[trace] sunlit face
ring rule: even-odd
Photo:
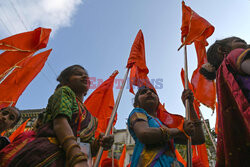
[[[142,108],[146,108],[150,106],[151,107],[156,109],[158,107],[159,101],[158,95],[151,89],[147,88],[143,88],[145,89],[142,89],[138,97],[139,107]]]
[[[231,44],[232,50],[233,50],[237,48],[241,48],[246,49],[248,47],[247,43],[243,40],[239,38],[234,38],[230,44]]]
[[[13,127],[14,125],[14,124],[18,118],[19,114],[19,113],[15,108],[11,107],[6,107],[8,108],[5,108],[1,110],[0,111],[0,130],[3,131]]]
[[[87,72],[81,68],[77,67],[79,68],[76,68],[72,74],[69,79],[69,87],[76,93],[83,93],[83,95],[86,95],[90,85],[89,78]]]

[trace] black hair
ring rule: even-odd
[[[149,89],[157,95],[157,92],[156,94],[155,90],[145,86],[141,86],[143,87],[139,87],[139,88],[136,94],[135,94],[133,106],[136,107],[140,106],[139,105],[139,99],[138,98],[141,93],[144,89]]]
[[[229,54],[232,49],[230,42],[236,38],[239,38],[232,36],[234,37],[230,37],[220,40],[216,40],[215,43],[210,46],[207,51],[207,59],[209,66],[211,66],[215,69],[211,71],[210,71],[205,68],[204,67],[200,68],[199,72],[206,78],[209,80],[214,80],[216,77],[216,72],[219,67],[221,64],[223,60],[223,56]],[[219,53],[218,49],[220,49],[222,53]],[[225,55],[222,55],[223,54]]]
[[[70,66],[63,70],[60,74],[57,79],[58,83],[59,81],[60,83],[61,84],[57,85],[57,89],[58,88],[68,83],[70,77],[75,69],[80,68],[82,69],[87,73],[86,69],[84,68],[80,65],[73,65],[71,66]]]

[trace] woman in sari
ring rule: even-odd
[[[176,128],[169,128],[162,123],[157,117],[157,111],[159,104],[159,99],[157,94],[152,89],[145,87],[139,89],[135,96],[134,103],[134,108],[130,114],[128,120],[128,128],[131,135],[134,139],[136,144],[134,150],[131,163],[131,167],[179,167],[184,166],[176,160],[175,152],[174,143],[183,144],[187,144],[187,139],[186,135],[192,136],[192,144],[201,144],[205,142],[204,136],[200,121],[197,116],[192,105],[190,107],[191,111],[190,112],[191,120],[185,120],[183,126],[184,132],[183,132]],[[191,104],[192,104],[193,100],[193,96],[190,90],[185,90],[182,97],[183,101],[188,98]]]
[[[49,99],[43,119],[43,122],[41,126],[37,131],[35,139],[26,145],[19,151],[16,154],[9,164],[10,167],[19,167],[23,166],[28,167],[62,167],[66,166],[73,167],[87,167],[88,165],[87,161],[89,157],[83,151],[80,146],[80,143],[89,143],[91,148],[92,155],[94,156],[101,145],[106,150],[110,148],[114,141],[113,136],[99,136],[99,138],[94,138],[95,131],[97,126],[97,119],[91,115],[82,102],[89,88],[89,79],[86,71],[81,65],[74,65],[63,70],[57,79],[60,83],[53,95]]]
[[[208,63],[203,65],[200,71],[207,79],[212,80],[216,79],[216,83],[218,106],[217,116],[218,124],[217,156],[216,163],[216,167],[225,166],[249,166],[250,162],[249,158],[250,144],[250,68],[250,48],[245,41],[237,37],[230,37],[222,40],[218,40],[212,45],[210,47],[207,52],[207,57]]]

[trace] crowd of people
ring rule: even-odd
[[[0,166],[21,167],[59,167],[63,166],[74,167],[89,167],[90,154],[83,151],[82,147],[88,147],[93,158],[96,154],[100,146],[109,151],[114,141],[113,135],[95,137],[95,132],[98,122],[83,104],[83,100],[89,88],[89,80],[87,71],[81,65],[74,65],[63,70],[57,79],[59,83],[53,95],[49,98],[46,110],[39,118],[33,131],[28,133],[24,133],[17,136],[11,144],[7,137],[0,136]],[[216,79],[218,108],[218,121],[217,161],[216,166],[245,166],[249,165],[250,129],[249,123],[250,119],[250,48],[244,40],[236,37],[232,37],[221,40],[217,40],[214,44],[210,46],[207,52],[207,57],[208,63],[204,64],[200,71],[207,79],[212,80]],[[199,145],[204,143],[205,139],[202,127],[202,123],[199,119],[192,105],[190,105],[190,120],[185,120],[183,124],[183,132],[177,128],[170,128],[163,124],[157,117],[157,111],[159,104],[159,98],[155,90],[144,86],[139,88],[134,99],[134,108],[129,115],[127,124],[129,131],[135,142],[135,146],[131,162],[131,167],[144,167],[148,166],[161,167],[180,167],[184,165],[177,161],[175,153],[175,144],[186,144],[190,135],[193,145]],[[14,127],[20,119],[21,115],[19,110],[14,107],[8,107],[0,109],[0,132]],[[192,104],[194,98],[191,90],[184,90],[181,98],[183,102],[187,100]]]

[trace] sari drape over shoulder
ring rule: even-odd
[[[158,118],[155,118],[149,115],[144,109],[140,108],[134,108],[130,114],[127,123],[129,131],[131,135],[135,141],[135,146],[133,154],[131,163],[131,167],[182,167],[183,165],[179,162],[177,161],[175,156],[174,149],[173,141],[168,143],[162,144],[164,143],[152,145],[146,145],[140,142],[135,133],[133,129],[133,125],[138,121],[146,121],[149,125],[149,127],[159,127],[163,124],[162,123]]]
[[[82,142],[90,143],[94,140],[94,136],[97,125],[97,120],[83,106],[80,102],[76,100],[76,96],[74,92],[67,86],[63,86],[56,91],[50,98],[44,115],[43,125],[39,128],[34,140],[30,142],[22,149],[16,154],[8,166],[13,167],[18,167],[22,166],[29,167],[43,167],[47,166],[54,167],[64,167],[66,164],[66,158],[65,153],[58,141],[55,133],[53,129],[53,122],[54,118],[59,115],[63,115],[67,117],[70,125],[75,136],[77,135],[77,129],[78,121],[82,120],[80,124],[80,137]],[[77,107],[80,106],[80,109]],[[81,116],[81,119],[78,117]]]
[[[250,76],[243,73],[240,69],[241,62],[246,59],[250,57],[250,49],[246,50],[242,49],[236,49],[230,52],[230,53],[223,61],[217,72],[216,81],[218,104],[218,129],[217,152],[217,159],[216,166],[218,167],[225,166],[229,167],[240,166],[248,166],[250,163],[249,155],[250,151],[250,106],[249,102],[250,82]]]

